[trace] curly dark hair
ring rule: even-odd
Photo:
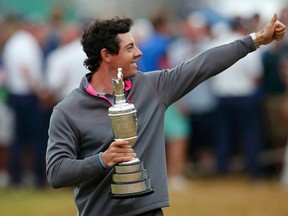
[[[87,57],[84,62],[84,66],[93,73],[96,72],[100,65],[101,61],[101,49],[106,48],[108,52],[116,56],[119,52],[120,47],[119,46],[120,42],[116,35],[129,32],[133,24],[133,20],[129,18],[125,18],[113,17],[115,18],[105,20],[97,19],[91,22],[88,26],[83,32],[81,40],[82,47],[84,52],[86,53]]]

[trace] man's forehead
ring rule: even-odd
[[[129,44],[131,43],[135,43],[135,41],[131,33],[129,32],[125,33],[122,33],[117,35],[120,40],[120,44],[123,44],[124,46]]]

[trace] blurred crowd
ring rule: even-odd
[[[192,175],[217,175],[224,176],[233,172],[243,172],[251,181],[271,176],[279,176],[282,183],[288,187],[288,148],[286,143],[288,138],[288,38],[286,37],[282,42],[275,42],[252,53],[222,73],[195,87],[195,89],[170,107],[165,114],[165,124],[167,147],[167,172],[171,190],[183,190],[188,177]],[[83,76],[88,72],[83,65],[85,55],[80,44],[81,31],[87,22],[83,20],[71,23],[64,21],[62,12],[56,8],[47,21],[43,22],[19,16],[0,16],[0,184],[0,188],[11,187],[46,187],[45,164],[45,155],[50,115],[54,106],[75,88],[77,88]],[[131,32],[143,54],[138,63],[138,69],[144,73],[152,70],[169,68],[195,56],[210,48],[227,43],[259,30],[265,23],[259,13],[248,16],[225,17],[207,8],[184,7],[176,18],[163,9],[147,18],[135,19],[135,23]],[[288,8],[283,8],[278,14],[279,20],[288,25]]]
[[[80,40],[82,29],[85,24],[83,20],[76,22],[65,22],[63,19],[63,14],[61,10],[56,8],[51,14],[50,19],[45,22],[40,22],[28,16],[10,15],[12,16],[2,17],[0,26],[2,34],[0,39],[1,55],[0,65],[1,71],[1,90],[0,114],[1,118],[0,129],[1,133],[0,140],[0,187],[5,187],[9,185],[17,187],[42,187],[46,185],[45,166],[45,158],[46,144],[48,137],[49,118],[54,105],[58,103],[65,96],[71,91],[79,85],[81,79],[87,72],[83,65],[85,54],[82,50]]]

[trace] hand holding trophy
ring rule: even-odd
[[[148,177],[142,161],[137,157],[129,161],[120,163],[115,166],[115,172],[113,175],[113,182],[111,185],[111,196],[114,198],[129,198],[141,196],[150,194],[154,191],[151,185],[151,181]],[[113,134],[114,132],[115,140],[120,139],[127,140],[132,148],[135,144],[137,139],[137,121],[136,110],[134,105],[126,102],[124,94],[124,84],[123,79],[122,70],[120,67],[118,70],[117,79],[112,79],[115,95],[115,105],[111,106],[108,111],[112,126]]]

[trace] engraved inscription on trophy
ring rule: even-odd
[[[128,198],[141,196],[151,194],[154,190],[151,185],[151,181],[147,175],[143,162],[137,157],[129,161],[120,163],[115,166],[115,172],[112,177],[113,181],[111,185],[111,194],[112,198]],[[115,96],[115,105],[111,106],[108,110],[113,132],[116,139],[122,139],[127,140],[132,148],[135,144],[137,139],[137,119],[136,110],[134,104],[128,103],[126,102],[124,92],[124,86],[122,70],[120,67],[118,70],[117,79],[112,79]]]

